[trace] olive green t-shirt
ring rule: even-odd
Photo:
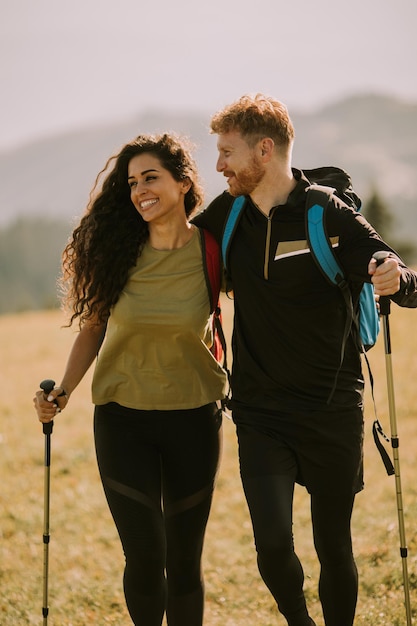
[[[147,243],[130,275],[117,303],[112,309],[107,328],[106,337],[97,360],[92,386],[93,401],[97,406],[113,401],[130,408],[146,410],[167,410],[195,408],[223,398],[226,382],[225,373],[209,350],[213,340],[212,336],[208,293],[204,275],[200,236],[196,230],[190,241],[182,248],[171,250],[155,250]]]

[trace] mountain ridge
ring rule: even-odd
[[[0,228],[17,217],[40,215],[74,222],[83,212],[97,174],[104,166],[109,156],[139,133],[173,131],[188,135],[196,147],[195,154],[205,188],[207,202],[226,187],[223,177],[214,170],[217,157],[216,138],[209,133],[210,114],[203,111],[171,111],[161,108],[157,110],[149,110],[127,119],[105,125],[90,126],[45,137],[0,152]],[[324,165],[337,165],[351,174],[355,189],[364,202],[375,188],[393,213],[395,218],[393,229],[395,236],[405,236],[417,243],[416,181],[417,177],[417,104],[381,94],[357,94],[326,105],[313,112],[304,113],[290,110],[296,133],[293,162],[295,167],[309,168]]]

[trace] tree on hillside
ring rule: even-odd
[[[389,241],[390,237],[390,233],[395,220],[387,205],[375,187],[374,186],[369,197],[364,205],[363,214],[370,223],[381,236],[385,240]]]
[[[398,253],[405,263],[411,265],[417,262],[417,248],[411,241],[395,239],[392,234],[392,230],[395,222],[394,216],[378,191],[374,185],[369,197],[364,204],[363,213],[368,221],[385,241]]]

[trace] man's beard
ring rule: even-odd
[[[247,168],[240,171],[238,175],[235,174],[231,185],[229,182],[229,193],[233,196],[246,195],[250,195],[262,180],[265,174],[265,170],[255,155]]]

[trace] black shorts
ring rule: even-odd
[[[265,475],[282,474],[293,475],[294,481],[306,487],[309,493],[322,494],[334,492],[357,493],[363,489],[363,412],[361,407],[348,410],[285,413],[236,407],[233,412],[233,419],[236,424],[239,447],[240,470],[243,478]]]

